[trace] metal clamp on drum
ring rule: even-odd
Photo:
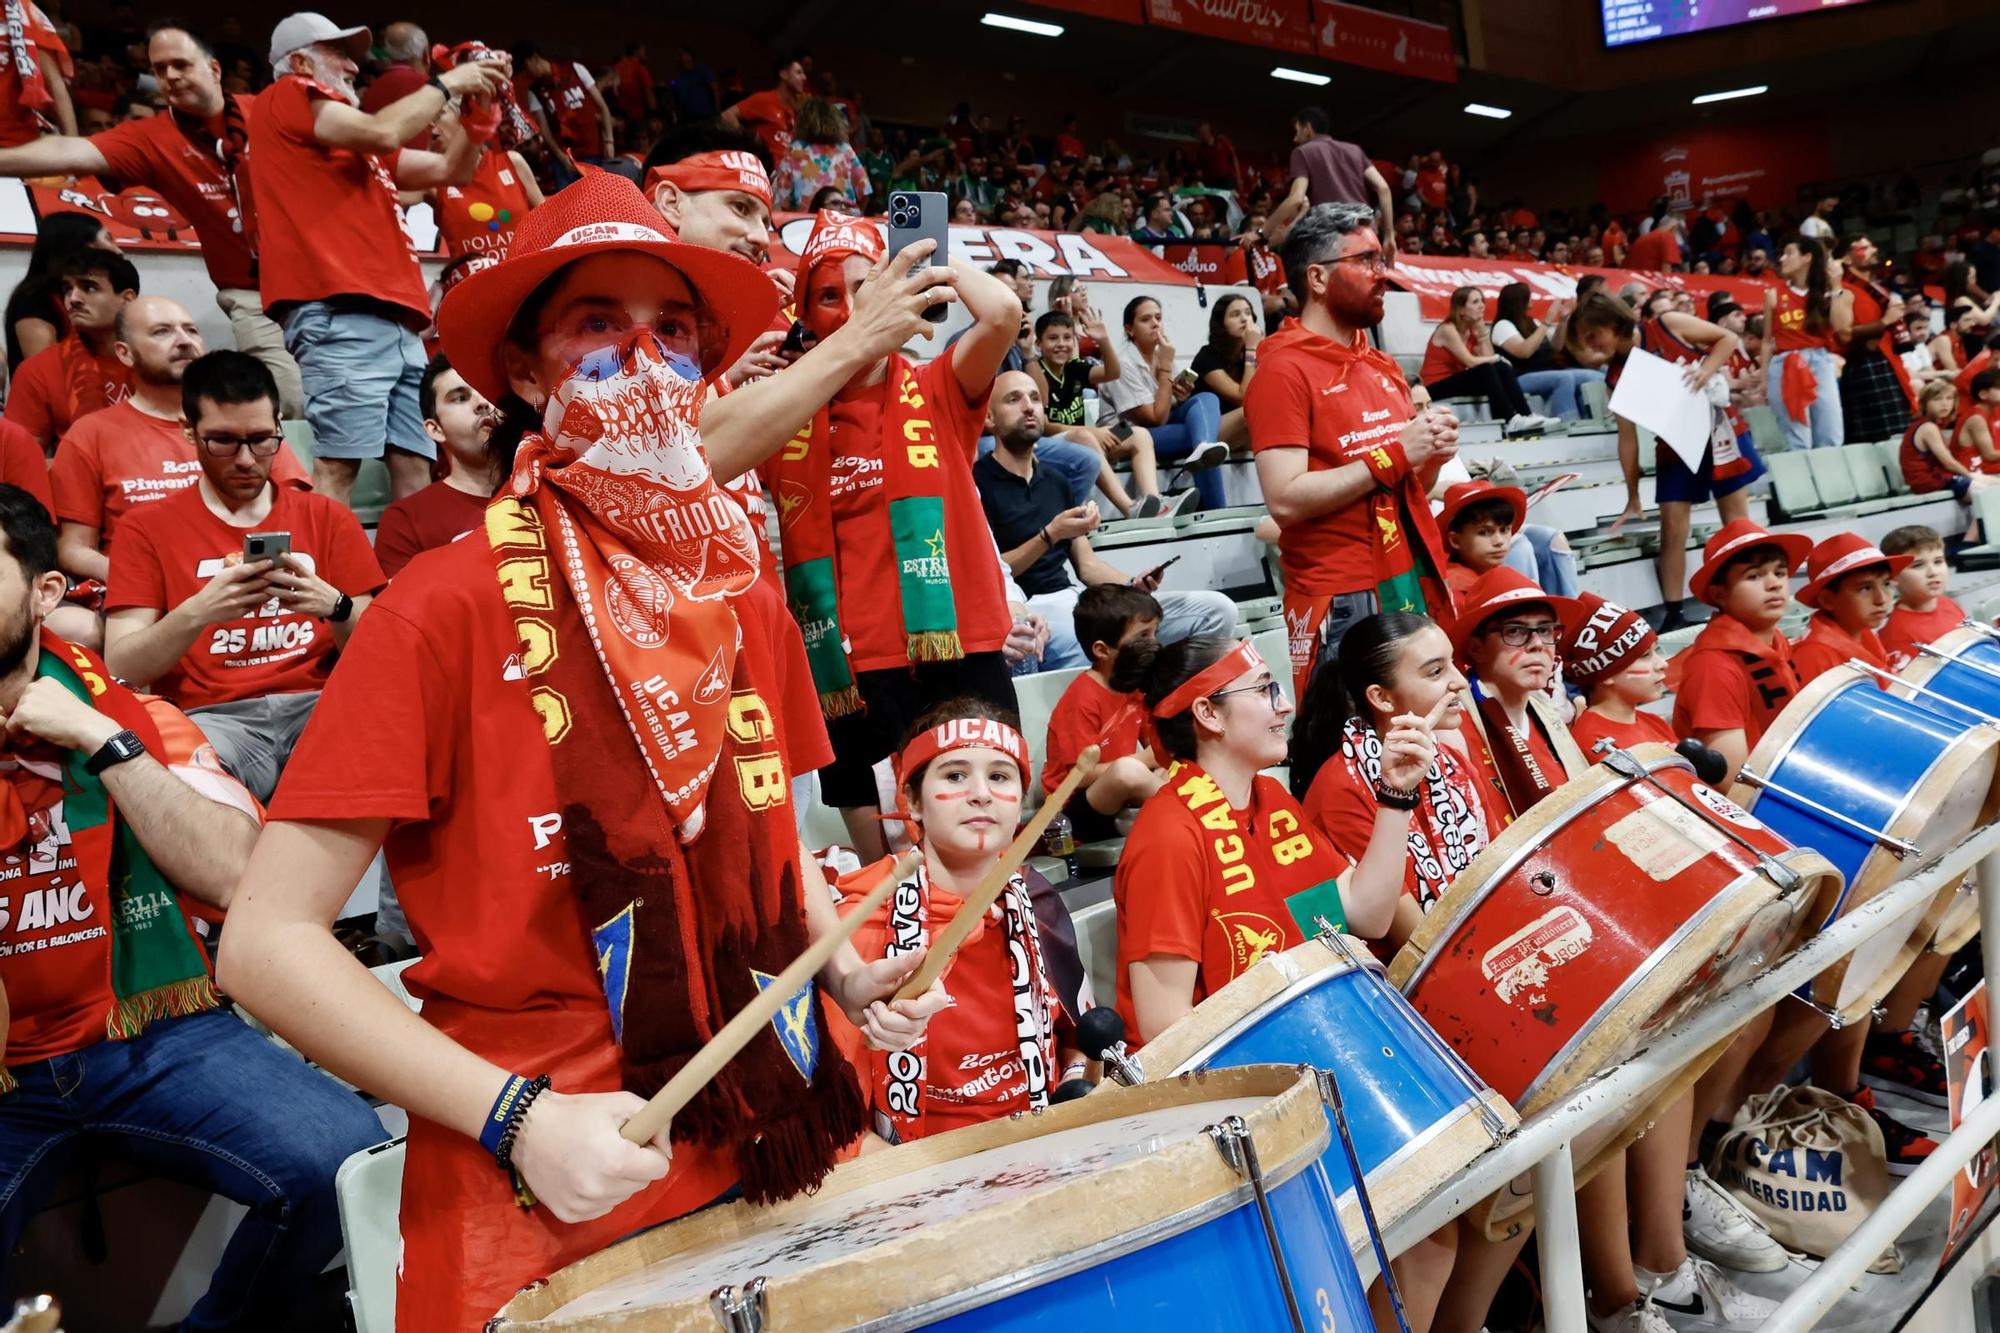
[[[1294,1333],[1305,1333],[1305,1326],[1289,1267],[1280,1244],[1253,1136],[1241,1116],[1232,1115],[1204,1129],[1232,1170],[1247,1178],[1252,1188],[1274,1274],[1282,1292]]]
[[[758,1277],[743,1285],[740,1295],[733,1285],[721,1287],[710,1295],[710,1307],[727,1333],[762,1333],[765,1319],[764,1278]]]

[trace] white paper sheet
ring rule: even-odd
[[[1623,372],[1608,404],[1610,412],[1646,428],[1667,444],[1691,471],[1698,471],[1704,454],[1710,444],[1711,406],[1704,395],[1684,383],[1684,367],[1636,347],[1629,352]]]

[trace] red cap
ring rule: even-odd
[[[822,209],[817,215],[814,226],[801,255],[796,274],[795,294],[799,302],[804,302],[813,269],[824,263],[844,260],[851,256],[859,256],[872,262],[882,257],[886,250],[882,231],[875,222]]]
[[[1658,638],[1651,625],[1638,613],[1586,591],[1573,604],[1574,610],[1564,621],[1564,644],[1562,652],[1565,676],[1585,690],[1597,681],[1619,673],[1630,661],[1645,655]]]
[[[1697,600],[1714,605],[1718,604],[1709,596],[1710,584],[1729,560],[1754,546],[1770,544],[1781,549],[1788,561],[1790,571],[1795,572],[1812,548],[1811,538],[1795,533],[1770,533],[1746,517],[1727,522],[1705,542],[1703,562],[1689,581],[1690,592]]]
[[[1912,554],[1890,556],[1856,533],[1840,533],[1826,539],[1811,549],[1807,565],[1808,581],[1796,594],[1796,600],[1807,607],[1818,609],[1820,596],[1832,582],[1855,570],[1885,564],[1893,577],[1915,559]]]
[[[1457,517],[1469,505],[1485,501],[1506,501],[1512,512],[1511,529],[1518,532],[1524,522],[1527,503],[1526,493],[1519,488],[1499,486],[1482,479],[1455,484],[1447,488],[1442,499],[1442,507],[1436,515],[1437,529],[1443,533],[1448,533]]]
[[[1574,599],[1552,595],[1511,567],[1502,564],[1482,574],[1460,599],[1460,612],[1450,627],[1449,636],[1461,666],[1466,665],[1465,644],[1483,621],[1499,612],[1532,605],[1548,606],[1560,622],[1567,624],[1575,613],[1577,604]]]

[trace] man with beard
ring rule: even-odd
[[[196,484],[126,517],[111,562],[107,596],[106,659],[121,679],[149,685],[187,712],[209,737],[226,767],[261,800],[268,799],[331,670],[334,656],[385,580],[354,514],[322,495],[273,484],[274,459],[287,449],[278,423],[275,385],[261,363],[240,352],[218,351],[193,360],[183,374],[182,399],[188,431],[198,449],[200,472]],[[250,535],[284,536],[288,549],[274,558],[245,559]]]
[[[55,266],[69,331],[63,338],[22,361],[7,394],[5,418],[22,425],[48,455],[77,418],[121,400],[129,390],[127,368],[113,353],[116,317],[121,307],[136,296],[140,285],[137,270],[124,256],[90,247],[60,258]]]
[[[286,346],[301,368],[307,419],[315,433],[313,477],[316,490],[345,504],[363,458],[386,457],[396,499],[426,485],[435,451],[418,413],[417,386],[426,360],[418,334],[432,321],[428,289],[398,212],[397,190],[423,190],[470,181],[481,149],[445,117],[442,153],[401,147],[438,118],[453,97],[491,100],[508,81],[503,64],[479,61],[457,65],[372,116],[359,110],[354,78],[372,40],[366,27],[339,28],[319,14],[299,13],[282,20],[273,32],[270,57],[278,79],[251,104],[249,140],[260,226],[259,273],[264,307],[284,328]]]
[[[1852,325],[1845,351],[1846,363],[1838,379],[1845,427],[1849,440],[1899,439],[1910,424],[1911,399],[1900,376],[1900,354],[1911,342],[1904,327],[1905,302],[1879,279],[1880,249],[1864,234],[1851,242],[1840,282],[1854,297]]]
[[[1443,463],[1457,453],[1457,418],[1443,409],[1416,410],[1401,368],[1367,339],[1383,315],[1387,260],[1368,206],[1332,203],[1313,208],[1292,228],[1282,249],[1287,278],[1302,310],[1259,346],[1260,368],[1246,396],[1245,408],[1262,491],[1277,524],[1295,688],[1302,694],[1317,658],[1335,653],[1351,624],[1378,611],[1414,611],[1448,622],[1453,607],[1442,577],[1446,557],[1426,498]]]
[[[127,120],[89,138],[50,135],[0,152],[0,176],[28,178],[93,175],[153,190],[198,231],[202,261],[217,289],[216,303],[229,319],[238,348],[263,360],[279,384],[284,415],[299,417],[302,401],[298,367],[285,348],[282,331],[264,312],[257,286],[255,218],[242,209],[236,174],[247,142],[249,94],[224,94],[219,60],[201,38],[174,23],[159,23],[148,32],[148,64],[168,107],[168,115]]]
[[[0,833],[9,870],[9,949],[0,955],[0,1026],[6,1041],[0,1093],[0,1254],[9,1254],[86,1141],[106,1142],[139,1154],[153,1169],[250,1208],[188,1320],[189,1327],[274,1328],[287,1326],[296,1301],[341,1247],[334,1174],[345,1157],[383,1140],[384,1130],[364,1102],[222,1009],[188,911],[211,916],[228,906],[257,834],[259,811],[186,717],[163,699],[136,695],[114,680],[99,658],[47,630],[44,619],[62,601],[66,581],[55,568],[55,530],[38,502],[16,487],[0,486],[0,709],[6,718],[10,750],[0,769],[8,793]]]
[[[459,375],[441,355],[427,365],[418,393],[426,430],[443,453],[443,476],[429,486],[387,507],[378,524],[374,550],[385,574],[393,579],[416,554],[452,541],[480,527],[487,504],[512,467],[511,450],[504,456],[492,446],[499,410]]]

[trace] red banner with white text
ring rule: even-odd
[[[948,238],[951,262],[986,268],[1003,259],[1019,259],[1037,278],[1046,279],[1068,275],[1095,281],[1140,282],[1159,286],[1188,287],[1195,285],[1195,277],[1168,264],[1147,249],[1125,237],[996,227],[951,225]],[[780,213],[770,248],[770,261],[777,264],[795,263],[811,233],[812,215]],[[877,218],[875,226],[887,225]]]
[[[1299,54],[1314,54],[1313,17],[1309,0],[1147,0],[1146,15],[1149,24],[1195,34]]]
[[[1725,291],[1751,314],[1760,313],[1769,284],[1750,278],[1683,274],[1435,256],[1402,256],[1388,276],[1395,287],[1417,294],[1424,318],[1441,320],[1447,313],[1452,292],[1460,286],[1479,286],[1490,305],[1501,288],[1516,282],[1526,283],[1531,289],[1531,309],[1543,315],[1554,300],[1573,298],[1577,280],[1587,274],[1602,274],[1613,294],[1629,283],[1638,283],[1650,290],[1663,287],[1690,292],[1697,300],[1697,314],[1702,313],[1710,292]]]
[[[1664,196],[1679,208],[1698,207],[1714,201],[1727,209],[1740,197],[1756,208],[1777,208],[1792,205],[1801,186],[1831,176],[1830,147],[1824,122],[1795,121],[1700,130],[1637,144],[1623,143],[1600,154],[1595,171],[1599,198],[1615,215],[1647,211],[1655,199]]]
[[[1314,32],[1318,54],[1332,60],[1443,82],[1456,82],[1459,74],[1452,30],[1443,26],[1331,0],[1315,0]]]

